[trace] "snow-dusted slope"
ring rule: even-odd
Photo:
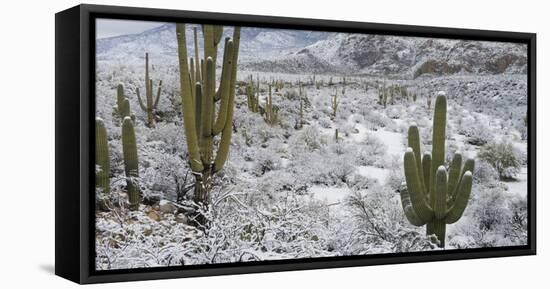
[[[243,27],[239,59],[242,69],[271,72],[296,73],[331,73],[380,75],[381,74],[397,74],[408,77],[417,77],[424,74],[442,75],[479,73],[483,74],[526,73],[527,61],[527,46],[521,44],[427,38],[319,32]],[[152,54],[155,59],[160,59],[157,63],[176,63],[177,50],[174,23],[165,25],[137,34],[101,39],[97,41],[97,60],[141,61],[146,51]],[[192,29],[193,25],[187,25],[187,36],[190,54],[193,50]],[[233,29],[225,29],[224,34],[229,37]],[[203,38],[199,28],[199,38]]]

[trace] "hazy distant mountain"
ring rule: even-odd
[[[239,59],[240,65],[243,69],[274,72],[299,73],[389,74],[404,74],[411,77],[417,77],[424,74],[460,74],[479,73],[489,74],[512,73],[526,73],[527,65],[527,45],[508,43],[406,37],[374,35],[318,32],[262,28],[243,27],[241,35],[241,43]],[[97,41],[97,60],[109,60],[134,61],[143,59],[143,54],[147,51],[156,58],[155,63],[174,62],[177,56],[175,29],[175,24],[167,24],[141,33],[101,39]],[[187,34],[189,54],[192,50],[193,25],[187,25]],[[232,30],[227,28],[223,34],[230,37]]]

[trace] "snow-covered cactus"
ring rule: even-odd
[[[256,93],[257,89],[255,87],[252,75],[250,75],[249,78],[249,82],[246,87],[247,101],[247,105],[249,110],[254,113],[258,113],[259,109],[259,103],[258,99],[259,99],[258,95]]]
[[[161,94],[162,80],[159,81],[156,98],[153,100],[153,80],[149,76],[149,57],[147,52],[145,55],[145,86],[146,98],[144,103],[141,97],[139,89],[140,88],[136,88],[136,92],[140,107],[143,111],[147,113],[147,127],[153,127],[154,123],[154,110],[157,109]]]
[[[240,40],[240,27],[235,27],[232,39],[226,38],[225,43],[221,76],[218,89],[216,91],[216,63],[218,48],[223,32],[223,26],[207,25],[202,25],[204,54],[205,60],[201,58],[201,76],[202,82],[191,83],[190,70],[188,63],[185,25],[177,23],[176,28],[180,74],[180,84],[185,133],[189,154],[189,162],[195,177],[195,202],[207,204],[209,196],[212,175],[222,169],[228,157],[232,133],[232,127],[239,44]],[[216,151],[214,147],[214,138],[220,134],[220,140]],[[195,95],[191,94],[195,85]],[[216,116],[216,107],[219,107],[218,112]],[[214,103],[220,101],[219,106]]]
[[[419,132],[416,125],[409,126],[408,135],[408,147],[404,157],[404,169],[407,186],[407,190],[401,190],[401,199],[405,215],[411,224],[418,226],[426,225],[427,235],[435,234],[440,242],[440,247],[445,247],[446,224],[452,224],[460,219],[468,203],[472,186],[472,173],[474,169],[474,159],[468,159],[463,166],[461,154],[455,154],[448,170],[444,167],[445,153],[445,137],[447,104],[445,94],[439,93],[436,99],[433,123],[432,155],[427,153],[421,156],[421,150]]]
[[[331,98],[332,118],[335,119],[336,119],[337,111],[339,102],[338,97],[338,93],[337,89],[335,89],[335,93]]]
[[[302,128],[304,123],[304,106],[303,102],[304,102],[303,98],[304,96],[304,92],[302,87],[300,83],[299,92],[299,128]]]
[[[107,134],[105,126],[103,120],[99,118],[96,118],[95,129],[95,141],[96,145],[95,150],[96,150],[95,157],[95,163],[98,169],[96,172],[96,187],[101,188],[105,194],[110,191],[110,181],[109,177],[110,167],[109,151],[108,146]]]
[[[124,166],[127,184],[127,191],[129,199],[130,207],[133,210],[137,210],[139,206],[140,198],[139,183],[138,185],[139,172],[138,159],[135,133],[134,128],[134,124],[130,117],[125,117],[122,124],[122,144],[123,150]]]
[[[269,85],[268,90],[268,96],[266,101],[265,108],[264,118],[267,123],[271,125],[273,125],[277,124],[278,120],[278,110],[279,110],[277,106],[273,105],[272,98],[272,87],[273,86]]]

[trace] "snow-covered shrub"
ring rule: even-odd
[[[267,172],[279,169],[280,165],[280,157],[268,150],[264,149],[259,151],[255,154],[254,165],[255,165],[254,169],[254,173],[258,176],[264,175]]]
[[[465,134],[467,137],[467,143],[478,146],[485,145],[490,141],[494,139],[494,135],[492,134],[491,130],[487,124],[483,121],[478,121],[472,126],[471,126]]]
[[[325,138],[320,134],[319,129],[315,126],[307,126],[302,130],[292,136],[290,140],[291,151],[295,151],[297,153],[305,151],[313,151],[321,149],[322,146],[326,144]]]
[[[392,120],[387,117],[386,115],[373,110],[367,110],[363,116],[364,118],[364,122],[368,129],[375,130],[386,127],[392,123]]]
[[[509,142],[505,141],[503,142],[492,142],[487,144],[480,149],[478,156],[481,159],[485,161],[492,166],[496,170],[498,174],[500,179],[511,179],[515,178],[520,171],[521,167],[521,162],[520,155],[516,148]]]
[[[399,207],[399,201],[394,194],[380,187],[376,187],[365,193],[353,192],[345,201],[346,207],[348,207],[353,218],[353,235],[352,251],[356,254],[372,253],[389,251],[398,252],[425,251],[437,248],[437,246],[431,238],[413,228],[406,225],[404,215]]]
[[[486,186],[493,184],[497,181],[498,181],[499,177],[497,171],[488,163],[485,161],[481,160],[477,162],[476,161],[475,168],[473,174],[473,181],[476,183],[482,184]]]
[[[332,127],[333,122],[331,121],[329,117],[322,117],[318,120],[318,124],[323,128],[327,128],[327,129]]]
[[[349,187],[355,191],[364,190],[368,189],[372,187],[379,182],[377,181],[379,180],[365,176],[357,173],[355,173],[348,177],[347,184]]]
[[[375,134],[367,133],[366,137],[360,144],[357,149],[356,154],[356,161],[357,165],[364,166],[381,166],[383,160],[387,150],[387,148],[383,141],[379,139]]]

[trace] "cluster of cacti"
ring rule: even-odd
[[[267,123],[271,125],[274,125],[278,123],[278,116],[279,108],[275,105],[273,105],[272,98],[272,87],[270,84],[268,90],[268,95],[264,108],[264,118]]]
[[[284,82],[281,80],[273,80],[271,85],[275,88],[275,92],[277,92],[283,89],[284,87]]]
[[[331,98],[332,118],[335,119],[336,119],[337,111],[339,103],[338,96],[338,91],[339,90],[335,89],[335,93]]]
[[[250,75],[249,80],[249,82],[246,87],[247,102],[248,110],[254,113],[258,113],[259,111],[259,88],[256,88],[256,87],[253,80],[252,75]]]
[[[154,111],[157,109],[161,94],[162,80],[159,81],[156,98],[153,100],[153,80],[149,76],[149,57],[147,52],[145,55],[145,84],[146,100],[144,103],[141,97],[139,88],[136,88],[136,92],[140,107],[147,115],[147,127],[154,127]]]
[[[113,114],[118,116],[122,120],[126,117],[130,117],[134,122],[135,120],[135,116],[131,111],[129,99],[124,95],[124,88],[122,84],[118,84],[117,87],[116,103],[117,103],[116,107],[113,108],[114,113]]]
[[[458,153],[454,155],[448,171],[444,167],[445,153],[445,138],[447,101],[444,94],[439,94],[436,99],[433,124],[432,154],[427,153],[422,156],[421,151],[419,132],[416,125],[410,126],[408,133],[408,147],[404,157],[404,166],[407,188],[401,190],[401,200],[405,215],[411,224],[418,226],[426,225],[426,235],[434,235],[438,238],[440,247],[445,247],[446,224],[452,224],[460,219],[468,203],[472,186],[472,173],[474,169],[474,159],[468,159],[462,166],[462,156]]]
[[[98,169],[96,172],[96,181],[95,183],[96,187],[100,188],[104,193],[108,193],[110,190],[110,180],[109,176],[110,170],[110,162],[108,144],[106,128],[102,119],[96,117],[95,127],[95,144],[96,142],[95,151],[95,163]]]
[[[124,163],[124,169],[126,177],[127,187],[127,193],[129,198],[130,208],[132,210],[138,210],[140,199],[140,190],[138,181],[139,175],[138,157],[137,153],[136,138],[134,128],[134,123],[130,117],[125,117],[122,124],[122,143]]]
[[[177,23],[176,28],[180,74],[180,83],[185,133],[189,155],[189,162],[195,177],[195,193],[194,198],[197,203],[208,204],[213,174],[222,169],[228,157],[232,133],[232,127],[239,44],[240,40],[240,27],[234,27],[233,38],[226,38],[225,42],[221,78],[219,82],[219,87],[216,91],[216,65],[218,46],[222,38],[223,26],[209,25],[202,25],[204,55],[202,61],[202,73],[198,73],[189,67],[188,60],[185,25]],[[201,76],[201,81],[192,84],[192,72]],[[220,135],[217,151],[214,146],[214,137]],[[195,58],[198,58],[198,44],[195,40]],[[218,100],[220,102],[219,106],[215,105]],[[219,107],[217,115],[215,107]]]

